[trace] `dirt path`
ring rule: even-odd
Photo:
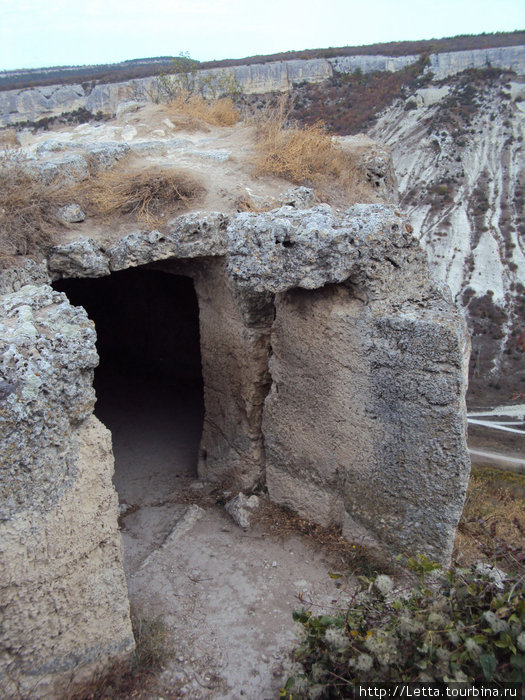
[[[174,653],[159,677],[155,693],[138,697],[171,699],[175,697],[255,700],[276,698],[283,683],[283,662],[294,645],[295,633],[291,612],[302,607],[300,596],[329,611],[344,599],[343,590],[349,591],[344,579],[333,580],[327,572],[337,570],[338,563],[313,547],[307,540],[295,536],[281,539],[266,534],[260,526],[244,531],[236,525],[221,505],[214,504],[234,495],[214,491],[215,486],[195,481],[194,471],[199,435],[198,404],[192,408],[187,396],[165,388],[124,382],[112,384],[112,389],[99,406],[99,415],[113,431],[116,466],[115,481],[122,507],[121,525],[128,587],[132,607],[147,619],[161,616],[168,628],[168,645]],[[192,500],[206,505],[202,507],[188,502]]]
[[[135,554],[141,543],[141,534],[160,526],[170,514],[166,509],[162,516],[150,509],[142,509],[125,519],[124,543],[131,604],[150,616],[162,615],[169,629],[169,636],[175,655],[159,678],[163,697],[175,697],[264,700],[277,697],[283,682],[283,663],[294,644],[295,633],[291,612],[302,607],[298,595],[326,606],[327,612],[343,600],[337,581],[331,579],[327,573],[334,565],[295,536],[282,541],[266,535],[259,529],[244,531],[237,527],[225,512],[218,508],[198,509],[190,505],[182,518],[160,547],[152,551],[141,565]]]
[[[472,463],[477,464],[493,466],[514,470],[525,474],[525,456],[512,456],[478,449],[470,448],[469,451]]]

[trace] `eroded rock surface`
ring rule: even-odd
[[[164,97],[162,86],[155,77],[148,77],[126,82],[95,85],[91,91],[79,85],[56,85],[5,91],[0,94],[0,126],[44,115],[51,115],[84,107],[93,114],[100,112],[116,114],[120,104],[134,104]],[[376,71],[397,71],[418,61],[418,55],[390,56],[372,55],[338,56],[331,58],[297,59],[198,71],[203,84],[208,80],[212,81],[226,77],[242,87],[245,93],[262,93],[288,90],[295,84],[303,82],[320,82],[328,79],[339,73],[352,73],[357,70],[366,73]],[[525,46],[506,46],[497,48],[447,52],[430,54],[430,69],[438,80],[470,68],[494,67],[514,70],[518,73],[525,72]]]
[[[231,479],[241,490],[266,483],[272,499],[322,524],[341,526],[348,539],[377,546],[391,552],[420,551],[444,562],[449,558],[467,484],[470,463],[466,452],[464,399],[469,341],[463,320],[452,304],[449,291],[431,278],[424,255],[401,214],[382,204],[355,205],[339,216],[326,204],[303,210],[288,206],[264,213],[185,215],[172,221],[163,232],[132,232],[107,250],[97,252],[101,270],[158,263],[187,260],[183,273],[193,277],[199,300],[205,412],[198,474],[209,480]],[[53,251],[49,261],[56,276],[72,274],[63,252],[87,245],[82,239]],[[76,266],[77,276],[99,274]]]
[[[0,331],[0,433],[1,445],[0,558],[1,636],[0,645],[0,682],[3,697],[62,697],[68,684],[130,654],[133,648],[126,584],[123,573],[121,543],[117,525],[117,497],[112,484],[113,462],[110,432],[92,416],[95,397],[92,385],[93,369],[98,361],[95,346],[95,329],[83,309],[71,307],[65,296],[46,286],[26,286],[2,297]]]
[[[205,410],[199,453],[198,476],[212,482],[229,483],[235,491],[267,487],[271,499],[320,524],[339,526],[347,540],[372,546],[388,557],[401,552],[423,553],[445,563],[449,560],[469,476],[464,402],[469,342],[463,319],[453,306],[448,290],[431,277],[424,255],[403,215],[385,204],[357,204],[340,214],[325,204],[313,206],[307,191],[275,210],[261,213],[190,212],[168,222],[161,230],[134,230],[109,243],[102,237],[76,237],[50,250],[47,261],[50,277],[101,277],[133,266],[192,277],[199,306],[200,344]],[[13,291],[0,298],[0,342],[2,346],[0,401],[3,497],[2,552],[5,644],[0,663],[8,692],[35,687],[34,697],[58,697],[67,683],[128,654],[133,646],[117,521],[118,507],[111,481],[112,461],[109,434],[93,416],[92,374],[97,362],[95,330],[82,308],[72,308],[65,297],[44,284],[42,267],[28,265],[20,274],[6,277],[4,289]],[[20,287],[34,271],[37,284]]]

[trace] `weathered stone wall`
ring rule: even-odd
[[[199,304],[202,368],[204,384],[205,413],[200,447],[198,472],[200,477],[213,480],[228,479],[241,489],[248,489],[263,483],[265,466],[263,439],[261,427],[263,406],[270,382],[268,368],[271,318],[260,318],[258,323],[249,325],[244,322],[231,290],[225,265],[222,259],[199,267],[194,278]]]
[[[27,287],[3,297],[0,324],[0,436],[1,440],[0,553],[0,684],[3,698],[36,698],[63,697],[70,682],[89,675],[130,654],[134,647],[122,560],[121,540],[117,525],[118,503],[112,483],[113,461],[110,433],[92,415],[95,398],[92,386],[93,368],[97,363],[94,328],[81,308],[72,308],[65,297],[47,286]]]
[[[352,288],[331,286],[312,292],[292,291],[276,297],[277,318],[272,331],[272,389],[266,404],[263,424],[267,453],[267,481],[270,497],[321,524],[342,526],[344,536],[351,541],[387,550],[424,552],[435,560],[447,562],[451,554],[455,527],[461,514],[468,477],[468,458],[464,450],[466,421],[458,419],[462,411],[458,398],[466,389],[465,359],[468,342],[462,322],[430,313],[428,318],[376,304],[367,305],[353,295]],[[320,376],[318,366],[329,366],[331,371]],[[299,341],[308,336],[308,344]]]
[[[363,472],[372,457],[373,422],[367,413],[370,377],[363,328],[359,322],[364,310],[364,303],[354,297],[351,288],[341,285],[330,285],[313,291],[295,289],[276,296],[276,319],[272,328],[271,389],[264,411],[264,428],[267,463],[267,482],[270,498],[325,526],[342,526],[344,507],[344,489],[347,471]],[[319,373],[319,367],[329,367],[330,371]],[[350,540],[356,540],[353,531]]]
[[[331,246],[317,238],[317,267],[332,283],[342,271],[329,262],[330,251],[339,248],[338,260],[346,266],[344,285],[320,285],[312,293],[295,288],[275,296],[276,319],[271,331],[272,357],[269,365],[273,383],[264,410],[263,423],[266,451],[266,476],[271,498],[322,524],[342,526],[345,538],[393,552],[418,551],[447,563],[452,550],[455,529],[461,513],[469,474],[464,397],[466,389],[469,342],[463,318],[453,308],[447,292],[431,281],[418,245],[395,216],[373,218],[385,209],[356,206],[345,221],[348,231],[335,230]],[[312,278],[298,279],[297,286],[314,287]],[[288,240],[293,243],[298,233],[290,230]],[[293,271],[300,278],[300,264]]]
[[[250,489],[264,483],[265,463],[264,444],[261,426],[263,406],[270,384],[268,365],[270,350],[270,330],[273,320],[273,304],[267,302],[251,312],[252,316],[243,315],[233,292],[224,257],[210,257],[155,263],[152,269],[160,269],[168,273],[185,275],[193,279],[199,305],[200,343],[205,411],[199,452],[198,471],[199,477],[211,481],[224,481],[232,483],[239,489]]]

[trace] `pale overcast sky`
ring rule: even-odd
[[[191,57],[200,60],[235,58],[293,50],[415,39],[440,38],[444,36],[525,29],[525,0],[301,0],[131,0],[0,0],[0,70],[31,67],[93,64],[189,52]]]

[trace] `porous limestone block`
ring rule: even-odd
[[[344,487],[347,469],[355,469],[373,451],[370,436],[371,420],[366,411],[369,394],[369,375],[360,317],[363,311],[363,303],[352,297],[349,289],[333,285],[313,291],[296,289],[276,296],[276,317],[271,333],[272,355],[270,366],[272,385],[264,408],[263,429],[265,440],[267,485],[271,499],[324,526],[342,526],[344,509]]]
[[[204,268],[200,268],[194,278],[199,305],[202,368],[204,384],[205,413],[199,455],[199,477],[210,480],[232,479],[238,489],[248,489],[263,481],[264,473],[264,452],[261,426],[263,405],[269,386],[268,361],[270,349],[269,332],[272,318],[262,309],[251,326],[245,322],[228,281],[224,260],[209,260]]]
[[[271,333],[272,357],[270,363],[272,384],[263,413],[267,485],[271,499],[325,526],[340,526],[346,539],[373,547],[388,556],[402,552],[421,553],[446,564],[450,560],[456,527],[463,507],[470,466],[466,444],[465,397],[469,341],[464,322],[457,312],[428,288],[418,304],[406,299],[377,299],[365,304],[369,290],[346,284],[309,291],[297,289],[275,295],[276,317]],[[404,288],[401,271],[397,292]]]
[[[118,524],[118,500],[112,483],[113,463],[110,432],[92,415],[95,397],[92,386],[93,367],[97,364],[94,329],[83,309],[71,307],[64,296],[45,286],[26,286],[1,298],[0,353],[0,475],[2,485],[0,507],[0,620],[2,631],[0,642],[0,683],[3,698],[62,698],[71,685],[130,655],[134,647]]]

